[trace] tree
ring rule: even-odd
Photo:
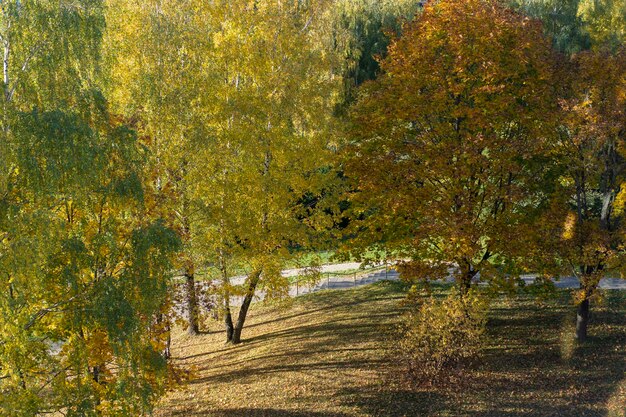
[[[565,53],[570,54],[588,49],[591,45],[592,41],[585,27],[585,23],[579,12],[581,0],[511,0],[512,6],[521,10],[525,13],[534,18],[540,19],[543,23],[544,31],[551,38],[556,49]]]
[[[62,412],[68,415],[136,415],[149,412],[155,399],[169,381],[169,370],[161,351],[164,336],[156,324],[156,317],[164,304],[172,253],[178,246],[177,237],[156,218],[147,214],[144,204],[144,149],[134,131],[111,113],[101,89],[100,48],[104,21],[100,1],[46,2],[15,2],[2,2],[0,33],[4,51],[2,187],[0,195],[0,286],[0,414],[12,416]]]
[[[586,29],[594,45],[604,45],[605,47],[616,48],[623,44],[626,39],[626,1],[622,0],[605,0],[603,1],[581,0],[578,13],[585,25]]]
[[[532,232],[531,219],[544,209],[542,179],[548,175],[549,165],[543,163],[549,149],[550,116],[556,110],[553,83],[553,56],[549,41],[543,36],[540,24],[503,7],[496,1],[456,0],[428,3],[420,17],[405,27],[402,37],[391,45],[388,56],[381,64],[383,72],[376,81],[364,85],[358,102],[352,112],[351,140],[346,147],[346,173],[355,183],[357,191],[350,196],[357,221],[352,232],[359,235],[355,243],[382,242],[386,247],[398,250],[401,257],[412,258],[404,267],[404,276],[424,279],[445,277],[452,265],[462,295],[466,294],[475,278],[504,281],[516,276],[515,260],[522,255],[524,237]]]
[[[190,189],[195,185],[189,182],[189,173],[195,163],[204,164],[194,155],[199,139],[208,137],[206,118],[211,112],[210,108],[202,106],[213,96],[214,74],[206,57],[211,49],[210,37],[214,26],[208,15],[210,6],[204,2],[192,1],[154,2],[110,0],[106,21],[110,28],[105,39],[107,57],[111,62],[109,94],[113,99],[116,111],[137,122],[137,128],[149,141],[150,157],[147,163],[152,176],[148,184],[153,198],[150,205],[179,235],[184,245],[176,264],[184,279],[183,301],[179,299],[177,287],[171,296],[183,302],[187,330],[191,335],[199,334],[199,311],[196,272],[204,256],[195,250],[196,242],[197,212]]]
[[[343,58],[341,70],[344,82],[344,94],[343,105],[346,109],[355,100],[357,88],[364,82],[375,78],[379,72],[379,60],[385,56],[391,39],[399,35],[404,22],[409,21],[421,10],[422,2],[413,0],[392,1],[356,0],[337,0],[330,8],[329,24],[332,30],[333,46]]]
[[[543,21],[545,32],[552,38],[557,49],[569,55],[598,46],[617,48],[622,44],[626,35],[626,2],[622,0],[606,0],[600,1],[586,0],[510,0],[512,5],[530,15]]]
[[[562,162],[566,168],[560,179],[563,202],[562,206],[570,210],[562,224],[561,240],[556,247],[558,256],[565,261],[566,270],[579,278],[581,284],[575,300],[578,304],[576,334],[578,341],[586,340],[589,317],[590,302],[596,293],[600,279],[613,269],[620,269],[623,256],[623,189],[625,166],[623,148],[626,136],[626,55],[623,50],[614,55],[605,49],[577,54],[568,63],[569,77],[563,77],[565,89],[561,104],[563,113],[559,145]]]
[[[221,299],[228,340],[238,343],[250,303],[259,286],[270,296],[285,295],[289,284],[279,273],[294,244],[306,244],[319,221],[316,210],[298,203],[307,195],[318,196],[323,186],[324,169],[330,159],[332,136],[328,132],[339,79],[333,72],[336,67],[334,55],[325,48],[325,2],[219,2],[125,3],[112,11],[111,22],[123,31],[136,33],[134,37],[111,38],[110,45],[117,67],[114,97],[125,115],[140,121],[141,132],[151,138],[156,195],[161,195],[162,208],[171,225],[179,230],[185,245],[183,268],[190,272],[198,268],[216,273],[221,283],[217,296]],[[230,300],[234,295],[244,298],[237,320],[232,320]],[[231,285],[230,276],[245,272],[247,279],[243,285]],[[189,283],[194,274],[186,273]],[[187,310],[195,311],[191,301]],[[188,327],[194,327],[191,315]]]
[[[216,2],[211,10],[211,22],[218,22],[211,36],[213,47],[207,56],[214,76],[221,81],[214,86],[213,95],[202,100],[210,111],[205,116],[208,135],[197,142],[196,155],[204,164],[193,164],[189,174],[197,186],[195,195],[204,223],[199,232],[212,249],[207,255],[209,262],[219,266],[223,282],[221,293],[228,341],[239,344],[248,309],[258,288],[262,288],[268,296],[283,296],[288,288],[288,282],[280,273],[284,261],[291,256],[290,248],[296,244],[305,245],[311,240],[311,232],[324,225],[323,214],[319,208],[303,206],[300,202],[305,195],[320,197],[329,171],[325,168],[331,160],[333,136],[329,134],[332,112],[338,96],[339,77],[333,73],[335,57],[324,47],[324,2],[288,2],[272,1],[252,6],[244,1]],[[230,284],[228,268],[242,264],[247,275],[245,283],[238,288]],[[232,320],[229,299],[239,293],[243,298],[236,321]]]
[[[542,246],[556,255],[556,259],[544,259],[543,266],[551,264],[553,273],[572,273],[580,279],[581,285],[576,297],[577,309],[576,335],[580,342],[586,339],[590,305],[600,279],[610,270],[619,268],[621,234],[621,211],[615,207],[623,176],[623,161],[620,143],[623,139],[623,91],[624,87],[623,44],[626,25],[626,5],[623,0],[555,2],[550,0],[520,2],[520,6],[532,15],[542,19],[557,48],[564,53],[562,57],[559,127],[559,158],[564,170],[560,178],[561,205],[553,205],[552,213],[544,224],[554,224],[549,230],[560,230],[560,239],[554,240],[544,235]]]

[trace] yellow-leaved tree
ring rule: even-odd
[[[239,1],[153,3],[139,2],[118,2],[110,20],[120,28],[116,33],[134,33],[134,37],[111,38],[110,45],[116,64],[117,92],[112,94],[128,117],[135,119],[150,139],[154,157],[155,188],[173,225],[179,230],[186,248],[182,264],[188,283],[188,312],[195,310],[193,271],[199,268],[216,271],[220,282],[218,293],[225,319],[228,341],[239,342],[247,311],[257,289],[261,286],[268,297],[287,294],[288,282],[279,272],[295,246],[306,245],[315,229],[325,225],[320,207],[333,146],[329,128],[333,109],[340,93],[335,58],[328,44],[327,6],[324,1],[298,2],[273,1],[260,3]],[[230,298],[241,296],[241,309],[235,323],[231,317]],[[239,274],[246,274],[245,282],[231,282],[230,277]],[[190,329],[198,320],[190,315]]]
[[[330,48],[324,43],[326,26],[324,1],[300,2],[272,1],[256,4],[244,1],[215,2],[211,21],[219,23],[212,35],[213,48],[207,57],[219,82],[212,96],[204,98],[212,111],[207,121],[210,134],[197,143],[197,157],[205,163],[194,164],[190,172],[196,187],[195,197],[205,215],[202,240],[211,244],[210,261],[219,266],[223,282],[221,289],[228,342],[239,343],[248,308],[257,290],[261,288],[268,297],[285,295],[289,284],[280,272],[293,247],[307,245],[316,229],[326,226],[325,215],[320,209],[333,150],[333,138],[330,134],[333,108],[339,96],[339,77],[334,74],[336,64]],[[243,265],[247,276],[242,286],[233,286],[229,279],[234,269],[227,269],[229,265]],[[233,294],[243,296],[237,319],[233,322],[228,301]]]
[[[590,301],[596,295],[600,280],[614,269],[624,271],[623,186],[625,177],[624,142],[626,138],[626,54],[623,49],[615,54],[603,49],[583,52],[574,56],[565,63],[567,75],[562,77],[563,93],[560,103],[563,112],[561,118],[559,147],[561,160],[564,170],[560,179],[561,211],[566,210],[570,213],[559,219],[561,223],[560,240],[555,243],[555,254],[564,261],[561,271],[576,276],[581,282],[576,296],[577,310],[576,336],[579,341],[586,340],[590,311]]]

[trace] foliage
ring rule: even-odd
[[[343,105],[347,107],[356,99],[356,88],[366,81],[375,79],[379,72],[379,60],[386,56],[388,46],[391,40],[400,35],[402,26],[406,21],[410,21],[421,9],[421,2],[413,0],[336,0],[330,9],[330,21],[334,46],[342,56],[342,65],[340,69],[344,83],[344,92]]]
[[[582,265],[611,264],[610,260],[619,246],[621,219],[623,212],[621,208],[621,186],[624,174],[623,150],[626,127],[626,56],[623,52],[616,55],[605,52],[586,52],[578,55],[573,59],[568,94],[561,102],[565,114],[560,144],[562,155],[568,168],[560,182],[565,188],[564,194],[572,210],[568,219],[564,224],[562,237],[567,247],[572,246],[568,257],[571,265]]]
[[[153,327],[155,317],[164,305],[170,270],[169,255],[178,248],[178,237],[158,221],[145,216],[141,180],[141,148],[132,132],[119,125],[97,131],[72,115],[50,112],[25,114],[11,132],[20,149],[14,188],[3,197],[7,208],[3,217],[3,255],[1,267],[5,277],[2,304],[3,344],[1,348],[3,379],[0,385],[7,401],[4,405],[9,415],[66,409],[70,414],[87,415],[98,410],[105,414],[135,415],[147,411],[167,380],[167,368],[161,352],[163,340]],[[50,153],[37,152],[53,143]]]
[[[97,1],[55,2],[15,2],[3,2],[0,29],[3,52],[2,184],[0,194],[0,276],[0,415],[15,416],[62,412],[66,415],[138,415],[147,413],[170,382],[170,369],[161,353],[165,339],[156,322],[159,312],[165,307],[171,256],[179,247],[178,237],[145,209],[145,149],[134,131],[111,112],[102,90],[101,38],[104,27],[102,4]]]
[[[613,270],[621,270],[624,255],[623,248],[624,237],[623,218],[624,148],[626,125],[626,56],[623,50],[613,53],[603,50],[592,50],[578,54],[568,61],[568,75],[562,77],[564,93],[560,102],[563,115],[560,119],[559,159],[565,168],[559,178],[559,206],[552,211],[561,213],[561,217],[553,214],[552,221],[561,223],[549,228],[560,231],[553,237],[545,240],[552,248],[552,253],[563,260],[560,271],[577,276],[582,283],[575,301],[581,306],[578,336],[581,340],[585,339],[588,304],[595,292],[601,278]]]
[[[179,318],[178,312],[185,313],[190,333],[198,333],[199,311],[195,280],[195,272],[201,259],[195,251],[193,238],[197,227],[188,176],[189,167],[195,162],[193,142],[207,134],[200,111],[208,112],[209,109],[199,107],[201,97],[209,97],[214,81],[210,72],[203,71],[209,40],[206,7],[201,7],[201,2],[149,2],[110,0],[106,15],[108,28],[104,41],[109,75],[108,94],[116,111],[135,122],[136,128],[145,139],[150,153],[145,165],[150,178],[146,185],[150,189],[147,205],[153,213],[165,219],[169,227],[177,231],[183,245],[175,265],[187,278],[185,294],[175,288],[171,296],[175,302],[187,304],[184,308],[170,312],[164,319],[169,325]]]
[[[623,44],[626,34],[626,2],[622,0],[605,0],[599,1],[589,0],[513,0],[509,2],[515,7],[523,10],[530,15],[543,21],[546,33],[552,38],[557,49],[567,54],[571,54],[592,48],[616,48]]]
[[[579,13],[580,0],[514,0],[510,2],[513,7],[521,9],[530,16],[541,20],[545,31],[552,39],[556,49],[569,54],[574,53],[590,48],[592,42],[589,34],[585,29],[585,24]]]
[[[521,257],[524,245],[509,245],[533,233],[532,219],[546,207],[544,180],[550,177],[551,116],[557,110],[553,82],[554,61],[549,42],[542,36],[540,24],[502,7],[496,2],[471,0],[429,3],[419,18],[406,26],[403,36],[391,45],[388,57],[382,63],[383,75],[363,87],[359,101],[353,109],[349,143],[345,150],[346,175],[353,180],[356,191],[350,197],[353,217],[359,219],[349,232],[357,238],[351,244],[366,246],[374,242],[382,242],[402,258],[411,258],[404,275],[408,278],[441,278],[452,272],[465,292],[474,278],[504,280],[516,271],[513,260]]]
[[[156,194],[160,196],[156,205],[182,237],[185,248],[180,264],[191,276],[196,266],[208,266],[219,272],[218,297],[224,300],[223,309],[230,311],[229,298],[236,295],[253,297],[257,285],[275,296],[284,295],[288,282],[279,274],[284,262],[292,256],[292,246],[306,247],[327,224],[322,198],[326,189],[334,139],[329,129],[332,124],[332,111],[339,95],[340,78],[332,72],[336,65],[336,56],[326,48],[326,2],[266,2],[252,7],[249,1],[192,2],[150,5],[122,1],[119,8],[112,11],[111,22],[119,29],[114,33],[135,32],[138,37],[110,38],[110,45],[123,43],[112,55],[115,65],[113,95],[119,98],[118,105],[129,117],[142,119],[141,132],[151,138]],[[250,277],[244,285],[231,285],[229,277],[243,266]],[[142,56],[143,65],[137,66],[136,56]]]
[[[465,367],[476,359],[480,353],[487,320],[487,304],[484,297],[472,293],[462,298],[455,295],[449,295],[442,299],[432,296],[420,301],[418,307],[406,314],[402,323],[400,340],[397,345],[399,358],[406,365],[406,377],[410,383],[417,385],[435,385],[453,382],[460,377]]]
[[[624,85],[624,55],[623,46],[626,24],[626,4],[623,0],[554,2],[555,1],[519,1],[518,6],[544,21],[546,32],[551,35],[557,48],[566,53],[562,59],[560,75],[560,114],[556,116],[559,122],[558,163],[563,167],[555,193],[560,193],[544,222],[546,232],[534,246],[541,249],[536,251],[533,261],[542,266],[551,265],[553,274],[573,274],[581,279],[581,288],[575,300],[579,306],[577,335],[581,341],[585,338],[590,300],[593,296],[600,279],[621,263],[622,231],[622,215],[620,197],[623,179]]]
[[[480,300],[471,290],[474,281],[489,280],[493,289],[513,288],[515,277],[527,266],[541,266],[545,277],[570,269],[582,279],[576,301],[587,306],[603,273],[623,269],[624,145],[626,94],[623,1],[517,1],[516,6],[545,23],[517,14],[495,0],[454,0],[423,3],[411,0],[268,0],[172,0],[0,1],[0,46],[3,62],[0,128],[0,415],[25,416],[42,414],[135,416],[150,414],[157,399],[179,376],[169,360],[170,333],[180,313],[188,311],[187,328],[198,334],[198,309],[221,309],[230,342],[239,342],[250,304],[259,289],[270,299],[288,296],[289,281],[280,271],[308,248],[320,249],[347,205],[354,219],[346,234],[357,251],[373,245],[384,251],[361,252],[364,259],[398,256],[406,279],[428,279],[455,276],[462,298],[427,302],[410,325],[405,345],[425,343],[413,351],[433,375],[462,362],[475,347],[484,322]],[[346,111],[352,123],[341,161],[337,158]],[[319,281],[321,260],[312,259],[302,281]],[[231,297],[243,298],[236,321],[231,317]],[[196,283],[196,270],[212,272],[205,284]],[[558,62],[543,29],[564,54]],[[337,202],[347,177],[350,201]],[[185,292],[171,277],[180,271],[185,277]],[[243,272],[248,278],[235,286],[230,277]]]
[[[626,39],[626,1],[622,0],[605,0],[601,1],[585,0],[580,1],[578,13],[585,24],[588,32],[594,44],[602,46],[615,48],[623,44]]]

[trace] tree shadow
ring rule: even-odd
[[[491,312],[482,359],[469,371],[461,384],[446,388],[436,387],[412,390],[396,382],[401,379],[402,368],[393,356],[383,354],[383,345],[396,336],[395,324],[403,308],[393,301],[402,298],[400,293],[360,292],[358,288],[344,293],[320,292],[309,299],[303,298],[300,311],[278,317],[260,314],[249,327],[259,330],[240,345],[230,346],[213,345],[214,350],[193,357],[202,357],[197,377],[190,381],[190,386],[209,391],[215,386],[241,393],[262,392],[267,402],[241,403],[242,408],[233,408],[227,403],[208,398],[202,400],[211,411],[207,414],[191,408],[168,414],[180,416],[259,416],[282,417],[369,415],[374,416],[475,416],[498,417],[558,416],[607,416],[607,403],[612,400],[626,373],[625,297],[609,295],[607,306],[594,308],[591,338],[587,343],[573,347],[566,358],[561,345],[565,327],[573,325],[574,308],[562,300],[540,305],[527,296],[499,302]],[[304,393],[290,394],[293,386],[308,385]],[[334,413],[321,412],[334,407]]]
[[[242,381],[246,379],[253,379],[256,377],[267,374],[294,372],[319,371],[323,370],[332,371],[346,371],[350,369],[359,369],[368,366],[375,366],[384,364],[384,360],[352,360],[348,361],[339,361],[333,362],[329,361],[300,363],[296,364],[286,364],[282,365],[278,364],[267,366],[240,368],[227,372],[223,372],[215,375],[194,379],[189,384],[194,384],[215,383],[219,382],[224,383],[229,383],[233,381]]]
[[[470,391],[489,402],[489,410],[475,411],[467,407],[467,415],[518,417],[525,416],[606,416],[606,405],[626,374],[626,356],[623,349],[626,344],[626,334],[616,330],[618,325],[623,329],[626,324],[626,312],[612,307],[619,307],[619,303],[595,309],[591,331],[594,335],[586,342],[577,345],[572,339],[574,308],[561,307],[544,309],[523,303],[514,305],[504,311],[498,311],[499,318],[489,320],[488,333],[494,347],[484,352],[479,372],[470,382]],[[562,349],[563,342],[572,345],[571,350],[566,357]],[[481,379],[478,375],[487,375],[489,379]]]
[[[299,342],[306,343],[310,353],[319,353],[317,347],[327,347],[329,338],[337,341],[329,344],[334,345],[339,344],[339,339],[351,340],[353,342],[358,342],[370,339],[377,336],[380,332],[379,326],[368,324],[355,324],[354,321],[359,317],[350,316],[322,322],[272,331],[243,340],[241,344],[233,345],[225,344],[223,348],[196,354],[176,357],[175,359],[182,361],[233,351],[241,352],[252,349],[263,343],[270,343],[279,339],[282,345],[286,341],[294,343]],[[368,315],[369,319],[380,320],[391,320],[399,315],[395,312],[390,313],[373,313]],[[311,338],[311,334],[315,334],[323,342],[317,343]],[[360,303],[344,304],[338,307],[354,307]],[[288,318],[295,318],[301,315],[292,315]],[[319,309],[318,312],[324,311],[328,309]]]
[[[393,291],[391,296],[376,296],[372,297],[372,291],[367,292],[363,292],[361,288],[356,288],[356,291],[346,292],[343,291],[325,290],[313,293],[308,293],[298,297],[302,310],[296,313],[280,315],[279,317],[262,321],[260,320],[246,325],[244,330],[276,323],[283,322],[295,318],[302,318],[326,311],[339,310],[354,307],[360,304],[397,299],[398,300],[404,298],[404,294],[395,294],[396,291],[402,291],[403,287],[389,281],[380,281],[375,283],[372,287],[376,292],[385,292],[385,286],[393,285]],[[255,308],[263,303],[253,304]],[[256,317],[263,317],[264,313],[262,313]],[[252,311],[256,313],[254,309]]]
[[[340,417],[345,417],[349,416],[348,414],[338,413],[334,413],[330,414],[321,412],[302,411],[268,408],[234,408],[232,409],[220,409],[212,410],[210,414],[211,417],[327,417],[330,415]],[[206,412],[199,412],[192,409],[186,409],[174,412],[170,415],[175,416],[193,417],[206,416]]]
[[[440,412],[445,409],[445,397],[439,393],[423,391],[417,391],[399,388],[395,388],[391,385],[374,392],[370,391],[364,391],[353,387],[339,392],[338,396],[345,405],[358,407],[360,414],[365,415],[385,417],[430,416],[439,415]]]

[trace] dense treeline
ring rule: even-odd
[[[579,278],[577,336],[586,338],[590,303],[604,274],[624,270],[624,141],[626,137],[626,5],[623,0],[592,1],[400,0],[220,0],[216,1],[34,0],[0,2],[0,46],[3,52],[0,179],[0,415],[28,416],[59,412],[67,416],[148,414],[161,394],[183,377],[169,361],[170,330],[181,322],[192,335],[201,331],[202,293],[209,290],[228,342],[239,343],[250,303],[260,289],[269,297],[284,297],[290,285],[280,272],[297,250],[316,250],[333,243],[340,222],[346,243],[353,252],[377,245],[405,260],[401,269],[406,280],[438,279],[453,269],[463,306],[478,279],[490,282],[495,291],[514,287],[521,272],[537,271],[546,278],[572,273]],[[243,285],[230,282],[234,275],[246,275]]]

